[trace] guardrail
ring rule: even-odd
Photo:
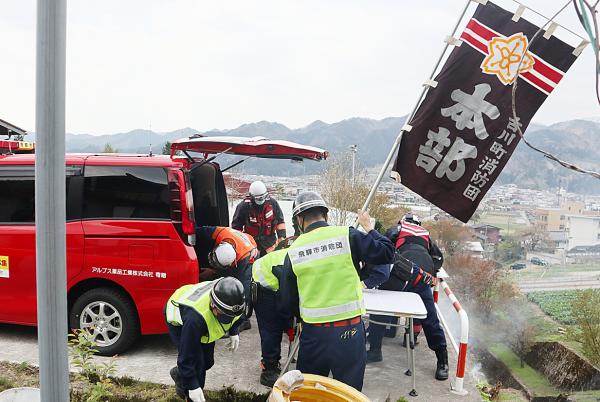
[[[450,341],[458,356],[455,382],[451,386],[451,392],[460,395],[465,395],[468,393],[464,388],[464,380],[468,343],[469,323],[468,316],[466,312],[443,278],[439,278],[438,283],[434,288],[433,292],[433,296],[438,316],[443,327],[450,340]],[[460,319],[460,334],[459,345],[455,340],[438,305],[439,293],[440,287],[450,300]]]

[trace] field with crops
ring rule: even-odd
[[[531,301],[539,305],[544,312],[557,321],[566,325],[571,325],[575,323],[572,317],[571,310],[571,303],[576,297],[579,291],[575,290],[571,290],[567,291],[548,291],[532,292],[527,294],[527,298]]]

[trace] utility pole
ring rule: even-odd
[[[355,164],[356,154],[358,150],[358,145],[356,144],[352,144],[354,145],[350,145],[350,150],[352,153],[352,188],[354,188],[355,184]]]
[[[36,135],[35,168],[36,271],[37,289],[37,307],[41,402],[69,402],[69,384],[67,350],[66,248],[66,205],[65,154],[65,85],[66,43],[66,0],[37,0],[36,90]]]

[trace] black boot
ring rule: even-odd
[[[448,380],[448,370],[449,372],[447,348],[443,348],[441,349],[435,350],[436,355],[437,359],[437,366],[435,374],[435,378],[438,380]]]
[[[178,379],[178,369],[177,367],[173,367],[170,371],[170,375],[174,382],[175,382],[176,388],[176,392],[179,397],[184,400],[187,400],[187,393],[180,385]]]
[[[240,324],[239,328],[239,332],[240,332],[251,329],[251,324],[249,320],[250,319],[246,319]]]
[[[260,383],[268,387],[272,387],[279,377],[281,369],[279,362],[275,361],[270,361],[262,360],[261,363],[262,371],[260,377]]]
[[[382,357],[382,353],[381,349],[372,349],[367,351],[367,364],[370,363],[380,362],[384,359]]]

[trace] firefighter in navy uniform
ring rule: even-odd
[[[219,276],[231,276],[241,281],[246,291],[246,299],[249,300],[252,271],[252,264],[258,256],[258,252],[254,239],[249,235],[229,227],[213,226],[200,226],[196,228],[197,243],[195,247],[201,266],[209,266],[215,270]],[[244,316],[242,319],[240,330],[251,329],[250,321]]]
[[[415,281],[414,276],[409,278],[396,275],[393,267],[389,279],[378,288],[385,290],[408,291],[419,294],[427,310],[427,317],[423,320],[419,320],[424,332],[429,348],[435,352],[437,360],[435,378],[439,380],[446,380],[448,376],[448,363],[447,346],[444,332],[440,324],[435,307],[431,286],[434,282],[433,278],[442,265],[443,259],[441,252],[429,236],[429,232],[421,226],[417,216],[409,213],[402,218],[398,225],[389,230],[386,236],[395,243],[397,254],[396,259],[407,260],[419,267],[421,277],[425,276],[426,280]],[[368,362],[375,362],[382,361],[381,345],[385,327],[377,324],[370,324],[369,329],[369,339],[370,347],[367,358]],[[377,316],[374,320],[381,322],[389,321],[389,317]]]
[[[365,330],[361,317],[365,312],[362,290],[363,286],[359,278],[360,262],[375,264],[391,264],[394,256],[394,248],[390,240],[373,230],[368,213],[360,211],[359,222],[368,233],[363,233],[351,227],[329,226],[327,222],[328,207],[319,194],[311,191],[300,193],[294,202],[293,217],[302,233],[288,250],[280,281],[280,291],[283,310],[302,319],[302,329],[299,340],[300,344],[296,368],[302,372],[326,376],[331,372],[334,378],[357,389],[362,390],[366,361]]]
[[[165,307],[165,317],[170,336],[178,351],[177,366],[171,369],[170,374],[175,382],[177,394],[183,399],[194,402],[205,402],[203,389],[205,384],[206,373],[214,364],[214,351],[215,341],[223,337],[227,332],[230,336],[230,350],[236,351],[239,345],[239,337],[238,333],[240,318],[245,309],[245,299],[243,285],[235,278],[227,277],[212,281],[202,282],[198,284],[186,285],[175,291],[168,301]]]
[[[279,279],[288,248],[297,237],[292,236],[280,242],[275,250],[256,260],[252,267],[252,301],[257,320],[261,342],[261,352],[262,358],[261,363],[262,371],[260,377],[260,383],[271,388],[280,375],[281,344],[283,333],[287,333],[290,338],[290,342],[293,341],[293,335],[292,320],[280,311]]]
[[[278,242],[286,238],[286,228],[283,213],[277,201],[269,196],[267,188],[263,182],[259,181],[255,181],[250,185],[249,194],[243,201],[238,204],[232,220],[231,227],[249,234],[255,239],[261,256],[274,250]]]

